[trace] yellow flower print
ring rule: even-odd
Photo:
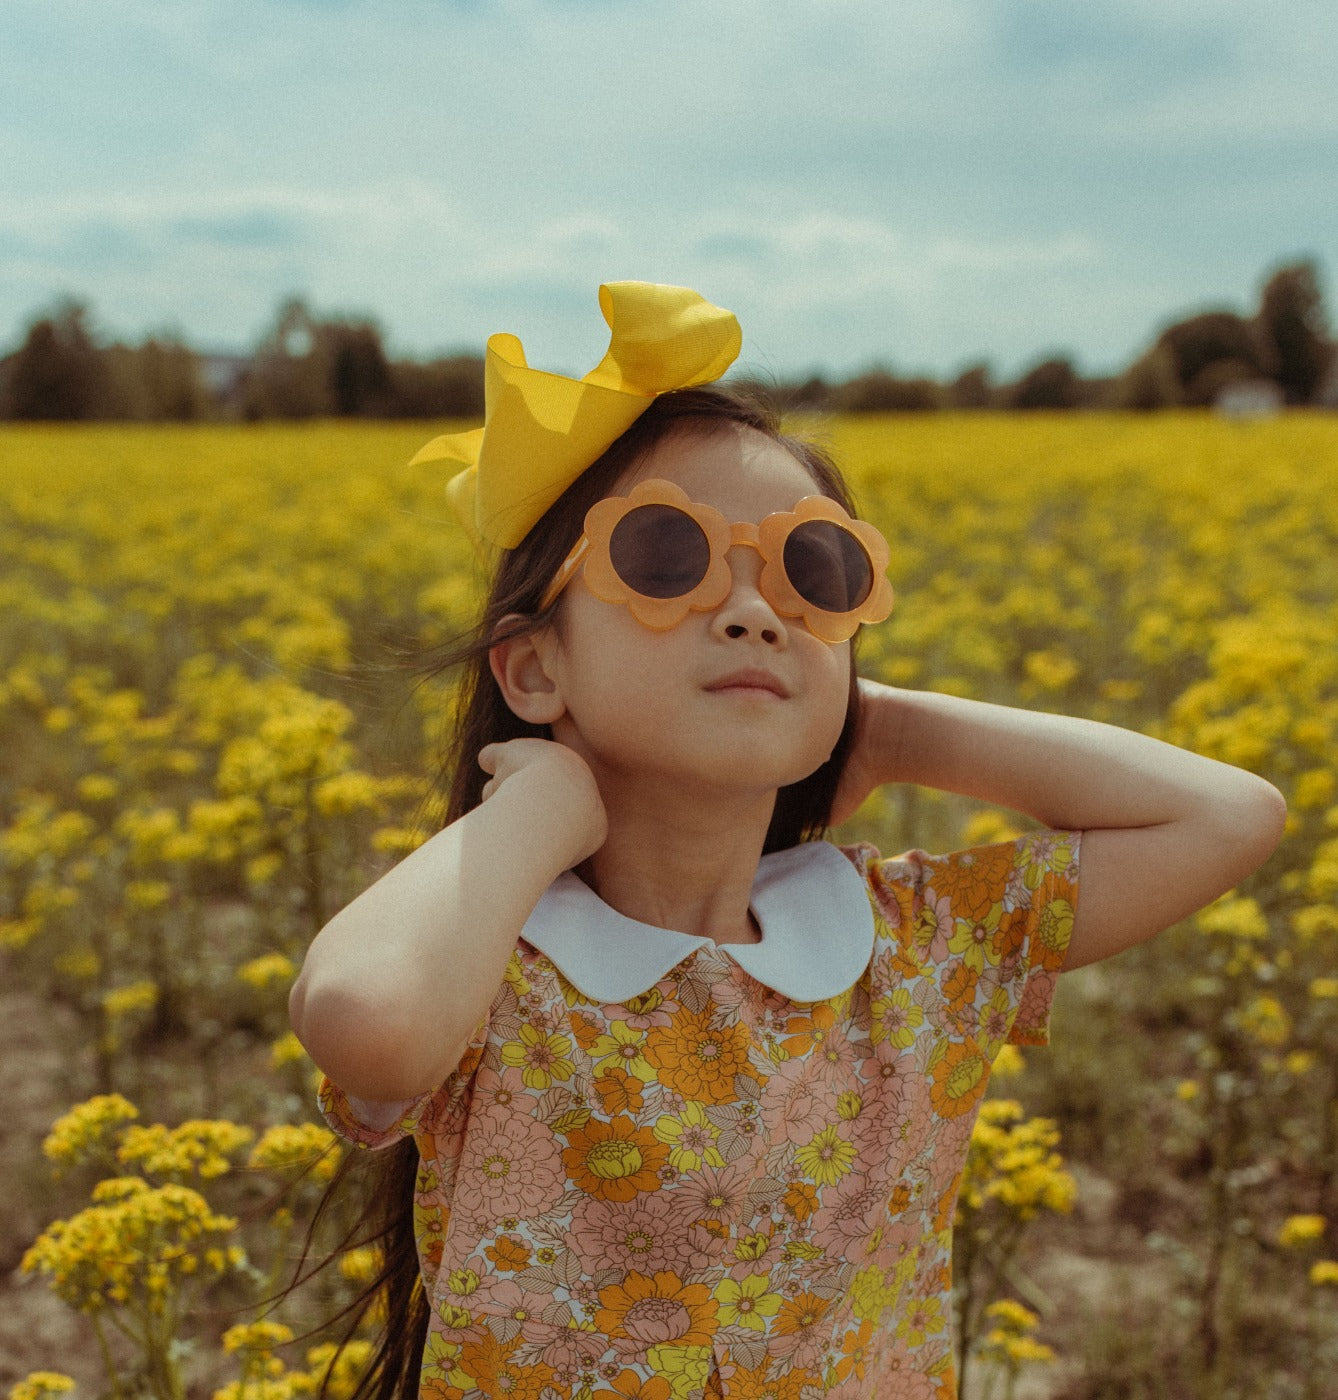
[[[910,1300],[896,1325],[895,1334],[910,1347],[922,1347],[929,1337],[946,1331],[946,1322],[942,1313],[940,1297],[934,1296]]]
[[[649,1348],[646,1361],[658,1377],[668,1380],[672,1400],[687,1400],[691,1397],[702,1395],[709,1375],[712,1356],[710,1347],[660,1345]]]
[[[1033,955],[1033,962],[1047,970],[1056,970],[1062,965],[1072,934],[1074,919],[1074,910],[1071,901],[1057,897],[1048,901],[1043,908],[1036,931],[1037,946]]]
[[[997,903],[977,918],[956,918],[954,931],[949,940],[949,950],[960,957],[967,967],[979,974],[984,972],[986,965],[995,966],[999,963],[999,952],[994,938],[1003,909],[1001,904]]]
[[[916,1029],[924,1023],[923,1009],[913,1002],[910,991],[905,988],[897,988],[886,995],[875,998],[871,1008],[872,1020],[870,1034],[874,1046],[886,1041],[899,1048],[908,1048],[914,1043]]]
[[[518,1040],[507,1041],[501,1048],[501,1059],[505,1065],[522,1069],[522,1079],[527,1087],[543,1090],[549,1088],[554,1081],[570,1078],[574,1071],[573,1063],[567,1057],[573,1048],[570,1037],[541,1029],[531,1024],[521,1024]]]
[[[597,1074],[605,1074],[614,1069],[621,1069],[634,1076],[643,1083],[650,1083],[655,1077],[655,1070],[644,1057],[645,1035],[629,1026],[626,1022],[615,1021],[610,1023],[609,1032],[599,1034],[588,1046],[588,1051],[594,1061]]]
[[[852,1313],[857,1319],[877,1323],[884,1312],[895,1304],[900,1290],[897,1282],[889,1283],[883,1269],[876,1265],[870,1264],[857,1272],[851,1283],[849,1293]]]
[[[715,1296],[720,1304],[719,1320],[722,1325],[739,1325],[759,1332],[765,1330],[764,1319],[775,1315],[783,1302],[782,1295],[766,1290],[771,1275],[762,1273],[746,1276],[740,1283],[726,1277],[716,1288]]]
[[[679,1115],[663,1115],[655,1123],[653,1131],[657,1140],[669,1146],[669,1163],[680,1171],[694,1171],[705,1165],[722,1168],[726,1163],[717,1146],[718,1129],[709,1119],[702,1104],[689,1100]]]
[[[836,1126],[829,1126],[815,1135],[807,1145],[797,1150],[795,1157],[796,1165],[819,1186],[833,1185],[849,1172],[856,1153],[855,1146],[841,1138]]]

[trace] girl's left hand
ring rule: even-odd
[[[860,713],[853,745],[843,770],[831,808],[829,825],[836,826],[853,816],[869,794],[892,778],[896,730],[892,688],[861,677],[857,682],[860,693]]]

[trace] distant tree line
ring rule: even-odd
[[[484,410],[483,359],[472,354],[421,361],[389,359],[378,324],[369,319],[318,317],[301,298],[281,304],[272,327],[250,355],[201,355],[177,338],[151,336],[137,346],[102,343],[89,326],[89,306],[71,299],[29,325],[22,345],[0,359],[0,418],[14,420],[255,420],[330,417],[406,418],[481,417]],[[1331,338],[1315,263],[1307,260],[1279,267],[1268,276],[1253,316],[1212,309],[1172,323],[1121,374],[1086,378],[1063,356],[1046,357],[1013,382],[994,383],[987,363],[974,364],[947,383],[927,377],[903,377],[880,365],[841,383],[819,377],[760,386],[787,408],[843,412],[1016,409],[1153,409],[1214,404],[1231,385],[1264,383],[1286,404],[1338,407],[1338,348]]]

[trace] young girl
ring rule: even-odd
[[[447,826],[339,913],[315,938],[290,1001],[294,1029],[324,1073],[319,1105],[340,1135],[369,1149],[400,1145],[389,1209],[416,1243],[407,1270],[388,1264],[390,1321],[377,1369],[380,1395],[691,1400],[701,1397],[952,1397],[950,1232],[960,1173],[993,1060],[1005,1042],[1045,1045],[1056,976],[1144,941],[1241,881],[1275,849],[1286,811],[1278,791],[1254,775],[1112,726],[889,687],[855,676],[854,635],[890,612],[884,540],[861,521],[829,460],[711,382],[739,351],[735,318],[684,289],[621,282],[600,289],[613,340],[604,362],[581,382],[529,369],[514,337],[489,340],[486,427],[430,444],[420,456],[460,463],[451,498],[496,568],[464,695]],[[1014,841],[936,856],[830,845],[822,835],[888,782],[929,785],[1028,813],[1048,829]]]

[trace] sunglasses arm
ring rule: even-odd
[[[539,612],[546,611],[558,597],[579,568],[589,550],[589,538],[584,532],[577,544],[569,554],[552,579],[539,604]]]

